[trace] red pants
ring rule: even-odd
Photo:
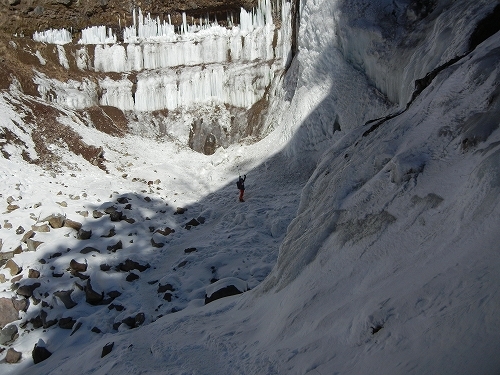
[[[240,193],[239,198],[240,201],[243,201],[244,189],[240,189]]]

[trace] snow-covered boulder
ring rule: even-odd
[[[41,338],[37,344],[36,343],[32,352],[32,357],[35,364],[39,363],[45,360],[51,356],[52,354],[45,346],[44,342]]]
[[[218,299],[242,293],[248,290],[248,286],[247,282],[238,278],[232,277],[228,277],[220,280],[212,284],[206,288],[205,305]]]

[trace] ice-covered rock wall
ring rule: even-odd
[[[220,64],[212,64],[208,68],[200,65],[181,69],[164,69],[157,71],[145,71],[137,76],[136,89],[133,93],[133,82],[126,78],[118,81],[107,78],[98,83],[103,93],[98,104],[117,107],[123,110],[150,111],[165,109],[174,110],[178,108],[210,103],[219,104],[229,104],[236,107],[248,108],[261,98],[270,83],[275,72],[275,66],[258,63],[241,66],[224,66]]]
[[[182,37],[175,41],[163,41],[122,44],[100,44],[95,47],[95,52],[94,64],[88,64],[87,69],[103,72],[123,72],[140,71],[146,69],[156,69],[217,63],[243,63],[256,60],[272,61],[276,58],[281,59],[283,55],[281,48],[273,47],[274,34],[275,28],[271,24],[244,34],[237,27],[230,30],[217,26]],[[82,50],[87,50],[84,46]]]
[[[133,25],[123,28],[123,42],[118,42],[111,29],[101,26],[90,27],[84,30],[74,53],[67,54],[73,56],[76,67],[83,72],[89,70],[101,73],[123,73],[121,79],[106,78],[99,80],[97,89],[100,95],[89,95],[89,100],[81,100],[82,92],[78,93],[76,100],[69,98],[75,95],[74,90],[59,89],[50,91],[52,96],[45,98],[69,105],[76,103],[81,104],[87,102],[91,105],[110,105],[125,111],[148,111],[166,109],[171,110],[208,103],[223,104],[243,108],[249,108],[261,99],[276,73],[284,69],[291,59],[291,32],[290,3],[284,1],[272,4],[270,0],[261,0],[257,8],[249,12],[241,8],[240,23],[229,28],[204,20],[189,25],[185,16],[182,25],[176,29],[169,20],[165,21],[134,11]],[[53,32],[37,33],[35,39],[49,43],[62,39],[63,32]],[[60,49],[59,59],[62,66],[69,67],[68,59]],[[39,88],[40,93],[49,91],[45,88]],[[275,25],[275,19],[279,20],[280,28]],[[228,16],[228,23],[232,25],[232,17]]]
[[[472,34],[475,27],[473,20],[476,15],[487,15],[495,1],[481,0],[468,4],[468,13],[458,22],[454,16],[462,11],[463,4],[455,0],[432,1],[382,0],[362,7],[355,3],[339,1],[333,4],[323,1],[326,13],[330,14],[329,20],[334,23],[335,36],[330,45],[337,47],[348,61],[367,75],[374,85],[393,102],[405,106],[412,96],[415,80],[423,78],[427,73],[451,60],[468,52],[468,39],[462,36]],[[325,18],[318,14],[312,22],[316,22]],[[463,30],[463,34],[455,32],[456,29]],[[443,12],[448,9],[454,9],[450,12]],[[412,34],[406,31],[412,29]]]

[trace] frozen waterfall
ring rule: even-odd
[[[196,66],[179,70],[169,69],[158,71],[146,71],[140,74],[137,80],[137,88],[135,94],[135,102],[132,98],[132,89],[133,83],[128,79],[117,81],[108,78],[98,83],[103,93],[99,104],[117,107],[123,110],[150,111],[164,109],[173,110],[183,106],[188,107],[197,104],[221,104],[226,103],[236,107],[249,108],[262,97],[274,74],[273,66],[257,63],[243,66],[233,65],[227,67],[219,64],[214,64],[208,67]]]
[[[85,37],[80,40],[80,44],[96,44],[94,70],[104,72],[123,72],[140,71],[144,69],[159,69],[180,66],[190,66],[202,64],[247,62],[261,60],[283,59],[282,66],[287,63],[288,52],[282,48],[290,49],[291,24],[290,19],[290,3],[283,1],[277,9],[281,9],[281,29],[276,29],[273,20],[270,0],[261,0],[259,7],[252,11],[248,12],[242,8],[240,15],[240,26],[234,26],[229,29],[216,24],[208,25],[198,25],[188,26],[184,15],[180,34],[175,33],[174,26],[167,22],[161,22],[158,18],[154,19],[150,15],[144,16],[140,10],[138,15],[133,13],[133,25],[123,30],[125,44],[115,44],[116,37],[110,31],[107,35],[104,27],[95,27],[85,31]],[[277,32],[277,46],[272,45]]]
[[[275,58],[281,58],[283,54],[279,46],[273,48],[274,29],[259,28],[244,36],[234,30],[227,30],[221,27],[198,32],[195,38],[184,38],[176,42],[169,41],[161,43],[144,42],[146,43],[125,45],[119,44],[100,44],[95,47],[94,70],[102,72],[124,72],[141,71],[145,69],[157,69],[218,63],[243,63],[257,60],[264,61],[269,61]]]
[[[111,28],[103,26],[94,26],[83,30],[76,51],[66,55],[74,57],[77,68],[81,70],[92,70],[99,73],[122,73],[122,79],[106,77],[98,81],[100,96],[96,104],[113,106],[125,111],[148,111],[165,109],[172,110],[177,108],[209,103],[226,104],[241,108],[249,108],[262,98],[274,75],[288,64],[291,54],[291,20],[290,3],[282,0],[273,3],[269,0],[260,0],[258,7],[250,11],[240,9],[240,25],[234,25],[232,15],[228,15],[228,27],[224,27],[206,18],[190,24],[184,13],[182,25],[175,27],[168,16],[167,21],[142,14],[141,10],[133,11],[131,26],[123,28],[123,42],[119,43]],[[54,90],[58,96],[55,101],[69,105],[76,103],[79,108],[90,100],[81,100],[82,92],[75,101],[68,97],[75,95],[75,87],[70,90],[62,84],[60,90]],[[60,30],[35,34],[33,39],[44,42],[71,40],[71,34]],[[69,63],[60,59],[63,66],[69,69]],[[274,24],[277,19],[280,28]]]

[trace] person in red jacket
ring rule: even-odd
[[[237,182],[237,188],[238,188],[240,192],[239,196],[239,200],[240,202],[244,202],[243,196],[244,194],[245,188],[244,183],[246,179],[246,175],[242,178],[240,174],[238,181]]]

